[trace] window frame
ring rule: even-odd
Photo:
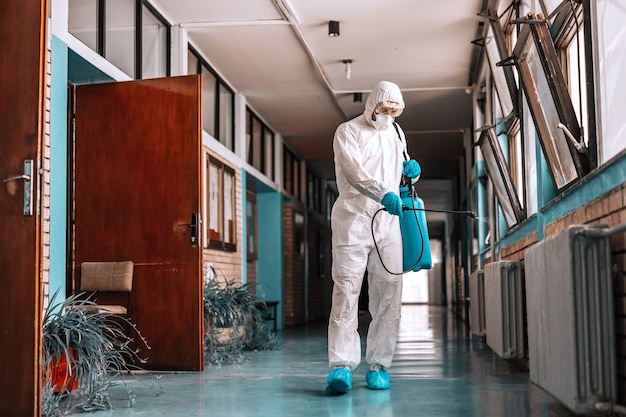
[[[236,174],[234,169],[211,155],[206,153],[205,192],[205,220],[204,231],[205,239],[204,246],[205,248],[222,250],[230,252],[236,252],[237,248],[237,226],[236,203]],[[232,241],[225,241],[227,235],[225,214],[227,205],[230,205],[230,211],[232,214],[232,223],[230,232],[232,233]],[[215,203],[214,198],[217,198],[217,230],[211,228],[213,220],[211,213],[211,207]],[[226,195],[225,185],[225,176],[229,174],[232,178],[230,195]],[[217,192],[213,193],[212,187],[213,185],[212,170],[211,166],[215,167],[217,175],[216,182]]]
[[[166,28],[166,46],[164,51],[166,63],[165,77],[171,76],[171,38],[172,24],[162,15],[146,0],[132,0],[134,13],[135,15],[133,20],[134,24],[133,33],[134,37],[133,48],[133,70],[128,75],[136,79],[142,79],[144,75],[142,74],[143,60],[143,11],[145,6],[147,12],[148,12]],[[95,34],[95,49],[80,37],[76,35],[68,28],[69,33],[88,47],[114,65],[119,65],[106,56],[107,32],[106,21],[106,0],[94,0],[96,9]]]
[[[187,74],[199,74],[203,77],[203,70],[206,70],[215,80],[215,85],[213,95],[214,100],[212,104],[213,112],[212,119],[213,125],[209,131],[205,125],[204,116],[203,114],[202,129],[212,136],[235,154],[236,150],[235,129],[236,110],[235,99],[235,92],[215,70],[211,66],[203,57],[193,45],[189,43],[188,48],[188,61],[190,53],[195,58],[197,65],[196,72],[191,72],[191,68],[188,68]],[[229,108],[231,117],[230,120],[229,133],[228,137],[222,137],[222,132],[223,128],[221,119],[223,107],[221,101],[223,88],[231,97]]]
[[[551,28],[555,46],[566,82],[569,81],[572,63],[569,52],[570,46],[576,42],[577,60],[576,64],[581,70],[577,71],[578,79],[577,89],[579,93],[576,97],[572,92],[573,87],[568,83],[568,90],[572,99],[578,98],[578,111],[583,139],[589,152],[589,165],[591,170],[598,166],[598,157],[599,153],[596,127],[595,88],[592,49],[593,41],[590,34],[592,33],[588,6],[580,3],[568,3],[564,2],[551,13],[555,16]]]
[[[491,10],[484,10],[480,15],[487,19],[489,24],[486,31],[485,35],[481,40],[491,70],[491,74],[502,113],[504,122],[508,121],[519,114],[518,103],[518,88],[514,73],[510,54],[508,50],[506,37],[502,26],[496,12]]]
[[[589,173],[589,161],[584,142],[580,143],[581,132],[557,57],[556,51],[545,20],[542,15],[529,14],[526,18],[518,19],[517,23],[523,25],[513,52],[514,60],[536,129],[540,144],[546,157],[555,189],[559,192],[568,188]],[[579,151],[562,128],[549,124],[564,125],[583,150]],[[558,120],[550,120],[544,110],[551,110],[551,104]],[[561,149],[567,149],[567,154],[558,154]],[[547,85],[548,91],[538,89]],[[533,75],[540,78],[532,79]]]
[[[275,179],[275,132],[266,125],[261,119],[250,107],[246,107],[246,162],[261,172],[273,182]],[[255,127],[258,127],[258,139],[255,133]]]
[[[300,200],[302,195],[301,184],[300,180],[301,176],[300,173],[301,161],[290,149],[283,145],[283,184],[285,190],[298,200]]]
[[[475,145],[480,147],[485,165],[486,171],[493,185],[493,189],[502,210],[504,217],[509,228],[522,222],[526,217],[526,210],[522,207],[517,190],[511,176],[505,157],[498,139],[496,135],[495,126],[487,126],[480,129],[480,135]]]
[[[307,206],[317,212],[321,212],[322,206],[321,201],[322,197],[321,190],[321,179],[311,171],[307,169]]]
[[[246,258],[248,262],[255,261],[258,259],[258,209],[255,192],[248,190],[246,192],[246,249],[247,253]],[[249,242],[252,236],[252,244]],[[251,210],[249,204],[253,205]]]

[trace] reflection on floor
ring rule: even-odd
[[[552,397],[529,381],[528,373],[494,355],[481,338],[471,337],[463,324],[449,315],[444,308],[424,305],[403,306],[400,337],[393,366],[390,370],[392,386],[389,391],[372,391],[367,389],[365,382],[366,365],[362,364],[353,374],[353,390],[342,396],[327,396],[324,392],[327,374],[326,327],[324,323],[280,332],[281,347],[273,351],[248,353],[245,363],[233,366],[207,367],[203,373],[163,374],[155,381],[155,376],[125,377],[128,386],[136,396],[135,404],[130,407],[120,386],[114,388],[114,396],[119,399],[114,410],[91,413],[95,417],[114,416],[221,417],[256,416],[357,417],[452,416],[475,417],[481,416],[506,417],[569,417],[574,415]],[[157,383],[162,391],[159,395],[148,386]]]

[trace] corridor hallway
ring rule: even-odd
[[[123,384],[112,389],[112,394],[116,401],[114,410],[91,413],[93,417],[115,416],[220,417],[287,417],[399,417],[418,416],[441,417],[452,416],[475,417],[551,417],[574,416],[564,406],[538,387],[530,383],[528,373],[511,363],[497,357],[485,344],[484,339],[470,336],[464,324],[452,317],[445,308],[425,305],[404,305],[402,312],[401,330],[393,366],[390,370],[392,388],[387,391],[371,391],[366,388],[365,379],[366,366],[364,362],[353,374],[353,390],[342,396],[327,396],[324,391],[328,372],[327,365],[326,323],[284,330],[280,334],[280,347],[274,351],[249,352],[241,365],[207,366],[203,373],[164,374],[155,380],[155,375],[125,376],[128,386],[136,397],[134,405],[130,409]],[[158,385],[162,393],[150,388],[151,383]]]

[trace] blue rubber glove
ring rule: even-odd
[[[412,179],[418,177],[421,173],[421,167],[418,162],[412,159],[407,161],[407,160],[403,161],[403,167],[404,165],[403,171],[404,175]]]
[[[391,192],[387,192],[384,196],[381,202],[388,212],[393,215],[398,215],[400,218],[403,215],[402,202],[400,198],[397,193]]]

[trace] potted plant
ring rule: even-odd
[[[205,354],[207,362],[217,364],[242,362],[244,350],[263,350],[275,348],[276,338],[272,331],[262,318],[261,312],[257,307],[260,300],[248,290],[248,285],[238,283],[233,280],[219,279],[215,276],[215,272],[209,266],[210,270],[206,276],[204,287]]]
[[[126,327],[132,329],[139,337],[141,343],[148,349],[146,342],[129,319],[102,312],[89,307],[95,304],[88,298],[83,298],[84,294],[70,297],[59,303],[54,303],[58,294],[53,294],[43,317],[43,379],[42,416],[56,416],[78,411],[86,411],[110,409],[112,405],[108,393],[110,388],[115,385],[113,378],[121,373],[137,367],[131,363],[145,363],[138,355],[140,349],[132,346],[133,339],[125,331]]]

